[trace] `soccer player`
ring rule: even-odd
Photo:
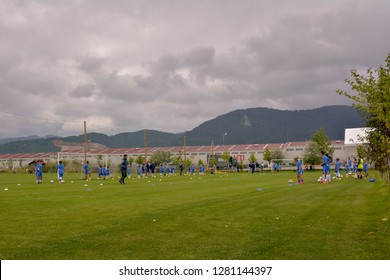
[[[102,165],[99,165],[98,170],[98,179],[100,179],[105,178],[103,177],[104,173]]]
[[[336,178],[340,178],[340,170],[341,166],[340,159],[338,158],[336,158],[335,169],[335,176]]]
[[[141,169],[142,173],[142,177],[145,178],[146,176],[145,171],[146,173],[146,169],[145,164],[142,164],[142,168]]]
[[[57,171],[59,183],[63,183],[64,167],[64,163],[63,165],[62,161],[59,161],[59,164],[57,166]]]
[[[35,170],[36,176],[36,180],[37,184],[42,184],[42,166],[41,162],[42,162],[41,160],[37,160],[36,163]]]
[[[204,175],[204,166],[202,163],[199,167],[199,173],[200,175]]]
[[[297,184],[302,184],[304,183],[302,175],[303,175],[303,172],[302,163],[297,156],[295,159],[294,157],[294,162],[296,163],[297,171],[297,182],[298,180]]]
[[[363,171],[365,175],[365,178],[368,178],[369,174],[368,173],[368,162],[366,161],[364,161],[363,167]]]
[[[138,165],[136,170],[138,179],[140,179],[140,178],[141,174],[140,176],[141,170],[139,165]]]
[[[347,161],[345,164],[345,172],[346,178],[348,178],[349,172],[350,167],[349,166]]]
[[[128,164],[127,159],[127,155],[126,153],[123,157],[121,164],[120,171],[121,169],[121,177],[119,181],[121,184],[125,184],[125,181]]]
[[[321,166],[323,167],[323,172],[322,183],[329,183],[330,181],[330,160],[328,156],[326,155],[325,151],[321,151],[322,157],[322,162]]]
[[[106,165],[103,171],[104,176],[105,177],[103,178],[108,180],[109,178],[110,172],[109,167],[110,166]]]
[[[84,166],[85,179],[87,182],[90,178],[89,162],[90,161],[86,161],[85,165]]]

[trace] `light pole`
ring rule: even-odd
[[[226,131],[223,135],[223,146],[224,144],[224,138],[227,134]]]

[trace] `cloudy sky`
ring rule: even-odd
[[[349,78],[351,69],[363,70],[383,64],[390,49],[390,0],[239,0],[69,0],[65,1],[37,0],[0,0],[0,138],[33,135],[78,135],[83,133],[83,121],[87,121],[87,131],[114,134],[146,128],[169,132],[181,132],[192,129],[205,121],[237,109],[264,107],[293,110],[317,108],[326,105],[349,104],[345,97],[337,96],[336,89],[347,89],[344,79]]]

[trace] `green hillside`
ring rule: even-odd
[[[186,135],[186,145],[210,145],[212,139],[218,146],[224,140],[225,144],[273,143],[280,143],[292,141],[306,141],[320,128],[324,128],[329,138],[335,140],[344,139],[344,128],[364,127],[364,121],[354,108],[347,106],[326,106],[310,110],[297,110],[293,111],[264,108],[255,108],[236,110],[205,122],[192,130],[179,134],[175,134],[152,130],[146,130],[146,143],[148,147],[178,146],[183,145],[183,136]],[[0,153],[50,152],[55,152],[61,150],[51,142],[54,140],[61,140],[67,143],[84,143],[84,135],[61,138],[57,137],[15,141],[0,145]],[[88,133],[87,138],[89,142],[97,143],[111,148],[134,147],[144,147],[144,130],[134,132],[126,132],[111,136],[98,133]],[[226,137],[222,136],[227,133]]]

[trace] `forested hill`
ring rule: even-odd
[[[255,108],[236,110],[205,122],[192,130],[179,134],[168,133],[152,130],[146,130],[147,147],[170,146],[178,146],[183,145],[185,134],[187,145],[210,145],[212,140],[217,146],[223,143],[228,144],[280,143],[292,141],[302,141],[309,140],[314,133],[323,127],[328,137],[333,140],[339,140],[344,139],[344,128],[364,127],[364,121],[353,107],[345,106],[326,106],[310,110],[297,110],[293,111],[264,108]],[[0,153],[52,152],[59,151],[61,146],[81,146],[84,140],[83,135],[59,138],[55,137],[15,141],[0,145]],[[144,130],[135,132],[126,132],[111,136],[97,133],[87,133],[89,143],[113,148],[130,147],[144,147]]]

